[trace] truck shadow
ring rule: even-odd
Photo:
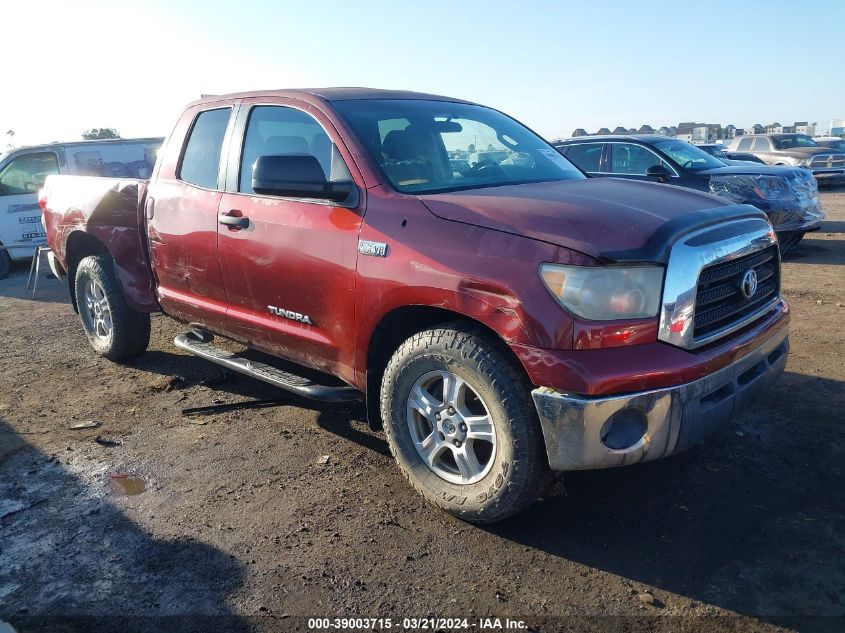
[[[843,248],[843,240],[835,239],[814,239],[813,234],[809,234],[794,248],[787,252],[783,259],[784,264],[808,264],[831,265],[845,265],[845,248]]]
[[[206,384],[220,394],[226,402],[274,399],[282,400],[279,406],[289,406],[318,412],[316,423],[323,429],[363,447],[383,455],[389,455],[389,449],[383,436],[374,434],[367,426],[366,410],[363,403],[323,403],[307,399],[255,379],[232,372],[226,372],[225,379],[218,382],[222,368],[200,358],[161,351],[150,351],[126,364],[132,367],[166,376],[185,377],[186,385]],[[290,370],[302,372],[302,368],[290,366]]]
[[[0,621],[9,621],[18,632],[115,630],[125,632],[162,630],[173,631],[249,631],[248,623],[226,608],[226,596],[243,583],[244,571],[239,563],[221,550],[187,537],[171,539],[154,537],[132,521],[105,494],[92,473],[73,474],[62,462],[66,455],[50,456],[31,445],[11,426],[0,419],[0,598]]]
[[[840,562],[845,541],[845,498],[831,491],[842,490],[842,432],[838,425],[845,400],[845,386],[840,382],[787,372],[762,401],[741,417],[738,425],[676,457],[621,469],[567,473],[563,479],[566,492],[535,504],[519,517],[485,528],[489,533],[544,552],[685,597],[781,625],[796,624],[792,616],[804,616],[800,629],[809,631],[806,616],[830,616],[810,623],[813,630],[834,630],[845,622],[845,573]],[[812,420],[805,417],[808,410],[819,412]]]

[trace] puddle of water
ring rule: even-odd
[[[145,481],[142,479],[132,478],[122,474],[109,475],[108,487],[110,491],[116,494],[130,496],[141,494],[145,489]]]

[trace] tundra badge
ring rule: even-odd
[[[268,309],[270,313],[279,316],[295,321],[310,325],[314,325],[313,321],[307,315],[270,305]]]
[[[363,240],[359,240],[358,250],[360,254],[378,257],[387,257],[387,245],[386,243]]]

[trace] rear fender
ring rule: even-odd
[[[67,271],[72,297],[75,301],[73,284],[78,263],[86,256],[107,253],[112,257],[118,279],[128,304],[137,311],[152,312],[160,310],[155,293],[155,284],[147,255],[145,235],[143,230],[142,205],[146,191],[146,181],[97,178],[50,176],[45,186],[47,193],[43,211],[49,243],[62,268]]]

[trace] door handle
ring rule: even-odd
[[[241,215],[234,215],[234,213],[240,214],[240,211],[235,211],[233,210],[226,214],[222,214],[218,216],[218,222],[221,224],[233,229],[243,229],[249,227],[249,218]]]
[[[154,215],[154,199],[151,197],[147,197],[145,204],[145,215],[148,220],[152,219]]]

